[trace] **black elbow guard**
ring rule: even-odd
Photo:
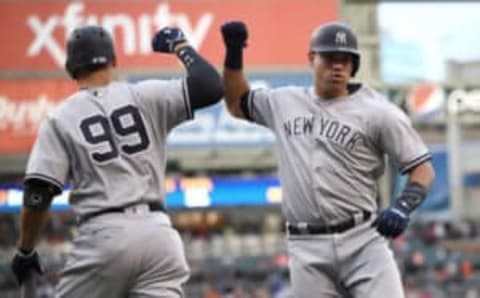
[[[55,196],[61,193],[61,190],[56,186],[48,182],[36,179],[30,179],[25,182],[25,189],[23,199],[23,206],[32,209],[40,210],[44,210],[49,208],[54,196]]]

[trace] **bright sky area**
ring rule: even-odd
[[[445,64],[447,60],[467,61],[474,60],[480,60],[480,36],[477,31],[480,26],[480,3],[472,2],[460,2],[456,3],[452,1],[451,3],[436,3],[432,2],[420,3],[394,3],[382,2],[379,6],[378,15],[381,32],[388,35],[389,42],[407,44],[405,48],[401,47],[401,51],[408,50],[413,52],[404,55],[411,56],[421,55],[415,58],[408,61],[421,61],[421,70],[412,68],[412,72],[416,71],[427,79],[435,81],[442,81],[445,77]],[[386,76],[395,71],[395,67],[388,67],[389,63],[393,66],[396,62],[401,65],[402,61],[387,61],[393,57],[398,58],[401,53],[395,54],[383,52],[384,72]],[[392,51],[399,50],[399,47],[385,45],[385,50]]]

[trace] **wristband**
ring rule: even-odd
[[[241,70],[243,67],[243,48],[241,47],[227,47],[226,52],[226,54],[224,64],[225,67],[234,70]]]
[[[405,212],[409,214],[419,206],[423,201],[427,195],[427,191],[424,186],[416,182],[409,182],[405,188],[395,204],[395,208],[396,207]]]

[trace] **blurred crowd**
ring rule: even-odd
[[[215,229],[192,229],[180,228],[192,271],[192,276],[185,288],[187,297],[211,298],[281,298],[292,297],[287,265],[288,261],[285,248],[283,224],[280,218],[266,216],[262,221],[262,225],[254,224],[227,224]],[[423,221],[415,219],[405,234],[391,243],[403,277],[408,298],[480,298],[480,255],[467,254],[447,249],[440,244],[445,240],[463,240],[480,241],[480,222],[464,220],[459,222],[440,220]],[[67,213],[52,217],[47,229],[46,236],[38,247],[47,271],[45,275],[39,283],[39,298],[53,297],[53,290],[60,270],[71,247],[71,240],[75,233],[75,224],[72,216]],[[15,242],[18,228],[18,216],[0,214],[0,297],[18,297],[13,276],[8,268]]]
[[[480,243],[480,223],[468,220],[460,221],[438,221],[414,222],[405,235],[396,239],[392,246],[397,257],[404,279],[408,297],[417,298],[457,298],[475,298],[480,297],[480,255],[471,254],[445,248],[442,243],[447,240],[470,241]]]

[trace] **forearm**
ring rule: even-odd
[[[49,215],[49,209],[39,210],[35,210],[25,207],[23,207],[21,211],[20,218],[20,234],[18,243],[18,247],[25,251],[29,251],[34,248],[43,229],[48,219]]]
[[[222,82],[219,74],[215,68],[209,63],[190,46],[186,43],[181,43],[175,47],[175,52],[180,60],[182,61],[188,73],[187,80],[187,86],[191,105],[193,109],[196,109],[208,106],[219,102],[223,96],[224,91]]]
[[[424,200],[427,195],[428,190],[433,182],[434,178],[434,171],[431,163],[428,161],[421,164],[416,167],[411,171],[409,176],[409,180],[404,190],[401,195],[397,200],[395,204],[398,208],[405,212],[409,213],[413,212],[416,208],[422,204]]]
[[[241,100],[243,95],[247,93],[250,89],[248,82],[242,70],[236,70],[230,69],[225,67],[223,73],[223,80],[225,92],[225,101],[228,109],[233,116],[237,117],[244,118],[245,116],[241,108]]]
[[[225,90],[225,99],[228,110],[233,116],[241,118],[251,118],[251,115],[245,115],[245,113],[249,113],[247,105],[242,108],[242,98],[248,95],[250,88],[247,80],[243,72],[243,50],[247,47],[248,33],[246,25],[241,21],[231,21],[224,23],[221,27],[222,36],[225,46],[225,53],[223,77],[223,81]]]

